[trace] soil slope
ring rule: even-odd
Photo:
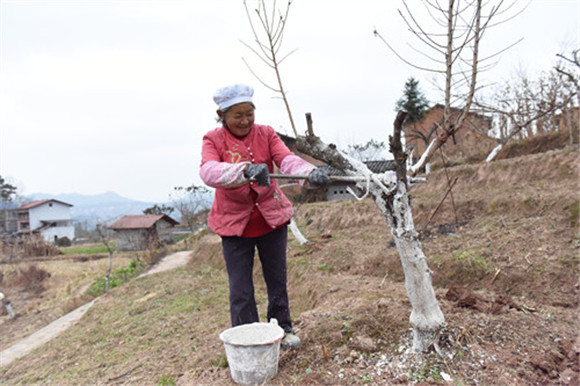
[[[421,233],[423,248],[434,273],[433,281],[447,324],[436,351],[423,355],[410,354],[409,303],[405,292],[403,272],[388,229],[375,204],[371,200],[296,205],[296,222],[310,242],[302,246],[291,239],[288,256],[289,287],[295,327],[303,342],[301,349],[281,354],[278,375],[270,382],[277,385],[436,384],[450,381],[457,384],[578,384],[580,345],[578,315],[580,234],[578,229],[580,152],[578,146],[483,164],[458,166],[428,175],[428,183],[415,186],[412,191],[416,227]],[[228,327],[227,282],[218,237],[208,232],[195,240],[193,260],[185,268],[146,277],[117,288],[98,302],[77,325],[42,348],[2,370],[0,377],[1,384],[124,384],[233,385],[218,333]],[[256,267],[256,289],[261,314],[265,313],[266,297],[257,262]],[[451,195],[440,205],[449,181],[456,181]]]

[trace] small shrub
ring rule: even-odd
[[[55,243],[57,247],[68,247],[72,245],[72,242],[67,236],[56,239]]]
[[[38,267],[37,265],[31,264],[25,269],[19,271],[17,282],[20,285],[27,291],[37,294],[45,290],[44,283],[46,279],[50,278],[50,273],[43,269]]]
[[[51,256],[58,255],[62,254],[58,248],[55,245],[44,242],[46,241],[39,235],[34,235],[26,238],[19,244],[22,250],[22,256],[25,257]]]

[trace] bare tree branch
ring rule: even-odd
[[[443,71],[424,67],[418,66],[405,59],[405,58],[398,54],[398,53],[382,36],[376,29],[373,32],[376,37],[380,38],[387,47],[401,60],[408,65],[412,67],[423,71],[436,73],[440,73]]]
[[[279,59],[278,54],[280,50],[287,19],[288,18],[291,1],[288,0],[284,16],[276,17],[277,5],[275,0],[272,5],[272,14],[268,18],[268,12],[265,0],[259,0],[256,14],[265,37],[266,43],[263,43],[255,29],[247,4],[246,0],[244,0],[244,5],[249,22],[257,45],[262,53],[261,54],[247,44],[242,42],[247,47],[264,63],[272,70],[273,68],[276,78],[277,87],[273,87],[259,77],[244,58],[242,59],[254,77],[263,85],[269,89],[279,94],[284,102],[291,126],[294,132],[295,136],[298,136],[297,130],[292,115],[286,92],[283,86],[280,71],[280,65],[288,56],[292,54],[295,50]]]

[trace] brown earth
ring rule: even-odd
[[[274,385],[439,384],[450,382],[457,384],[535,384],[576,385],[580,383],[579,292],[580,233],[578,227],[580,207],[579,184],[580,151],[576,144],[562,149],[496,161],[490,164],[463,165],[429,174],[428,183],[415,186],[412,191],[416,228],[421,232],[423,249],[434,272],[433,283],[447,323],[436,351],[422,355],[410,354],[409,305],[401,266],[387,226],[372,200],[296,205],[296,222],[310,242],[302,247],[291,239],[288,255],[289,288],[295,327],[304,345],[297,351],[281,352],[278,375],[269,382]],[[32,354],[0,370],[1,384],[125,384],[232,385],[218,333],[228,327],[227,282],[218,237],[208,232],[194,240],[194,258],[183,270],[145,277],[117,289],[101,299],[76,326]],[[265,306],[265,290],[256,264],[256,288],[261,314]],[[458,178],[451,196],[438,209],[448,183]]]

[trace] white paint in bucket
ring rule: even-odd
[[[280,346],[280,342],[284,335],[284,330],[278,326],[276,319],[272,319],[270,323],[254,323],[237,326],[224,331],[220,334],[220,338],[224,343],[227,358],[232,378],[236,383],[247,385],[263,383],[275,376],[278,370],[278,363]]]

